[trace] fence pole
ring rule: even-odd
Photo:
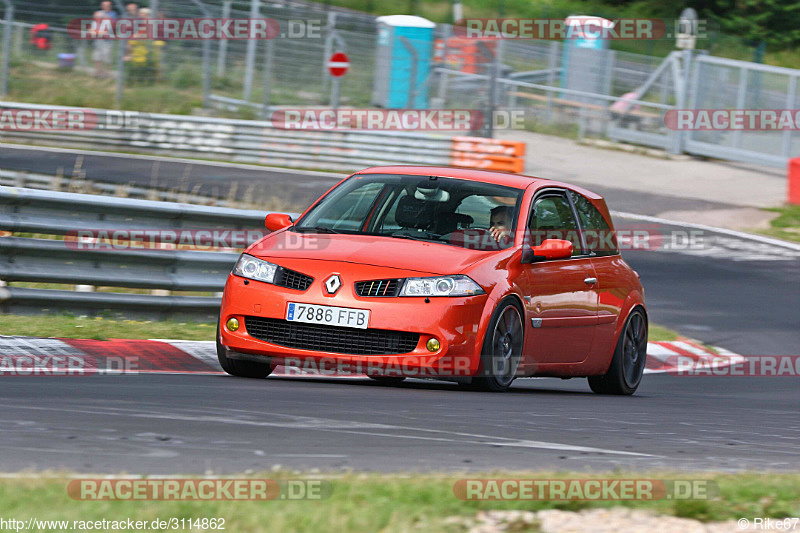
[[[118,40],[117,69],[117,78],[115,100],[115,104],[117,108],[120,108],[124,92],[124,80],[125,76],[124,67],[124,59],[127,45],[127,41],[123,40]],[[127,13],[124,5],[121,0],[115,0],[114,4],[119,11],[118,17],[122,18],[123,17],[127,18]]]
[[[489,90],[486,116],[484,116],[484,137],[493,138],[494,122],[494,112],[497,106],[498,94],[498,78],[500,73],[503,39],[497,39],[496,43],[489,81]]]
[[[224,76],[226,68],[227,49],[228,39],[220,39],[217,62],[217,75],[221,77]],[[230,13],[232,4],[231,0],[227,0],[223,3],[222,18],[225,19],[230,18]]]
[[[211,64],[210,49],[211,43],[209,39],[204,39],[202,45],[202,75],[203,107],[206,108],[210,107],[210,86]],[[205,18],[211,18],[212,14],[203,3],[201,0],[192,0],[192,3],[197,6]]]
[[[451,26],[446,24],[444,25],[442,58],[440,65],[441,69],[438,82],[438,97],[440,104],[436,107],[445,108],[445,104],[447,92],[447,83],[450,75],[443,70],[448,68],[447,57],[449,53],[449,47],[448,45],[451,33]]]
[[[321,72],[322,84],[322,90],[323,94],[326,91],[330,76],[328,75],[327,68],[327,63],[333,52],[333,44],[336,34],[335,26],[336,24],[336,12],[330,11],[327,12],[326,33],[322,62]]]
[[[400,36],[400,40],[403,45],[411,56],[411,64],[409,80],[409,92],[407,104],[407,108],[411,109],[415,109],[415,103],[417,70],[418,54],[410,40],[403,36]]]
[[[266,48],[265,53],[264,78],[263,83],[262,108],[261,116],[262,120],[267,120],[269,117],[269,109],[271,98],[271,80],[273,68],[274,44],[274,39],[268,39],[265,44]]]
[[[11,50],[11,40],[13,28],[14,11],[14,7],[10,0],[3,0],[5,7],[5,17],[3,37],[3,51],[2,74],[0,84],[0,96],[5,97],[8,93],[9,73]]]
[[[560,47],[560,43],[556,41],[552,41],[550,44],[550,48],[548,56],[548,63],[547,86],[555,86],[556,78],[556,71],[558,67],[558,63]],[[547,123],[552,123],[553,118],[552,116],[553,100],[552,91],[547,91],[547,101],[545,119]]]
[[[795,97],[797,88],[798,76],[791,76],[789,80],[786,102],[786,109],[795,109]],[[781,155],[787,158],[791,158],[791,150],[792,130],[788,129],[783,131]]]
[[[243,99],[248,102],[251,100],[252,88],[254,72],[257,40],[253,39],[249,39],[247,42],[246,61],[246,68],[245,73]],[[260,3],[259,0],[251,0],[250,18],[253,19],[259,18]]]

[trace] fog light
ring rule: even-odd
[[[439,350],[440,348],[440,343],[436,338],[432,338],[427,341],[427,347],[430,352],[435,352]]]
[[[239,329],[239,321],[235,318],[229,318],[226,324],[227,328],[231,331],[235,331]]]

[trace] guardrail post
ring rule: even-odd
[[[0,85],[0,96],[5,97],[8,93],[9,72],[11,51],[11,38],[13,30],[14,7],[10,0],[2,0],[5,5],[4,30],[3,33],[3,50],[2,71]]]

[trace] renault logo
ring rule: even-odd
[[[325,281],[325,285],[328,293],[331,294],[335,294],[339,289],[342,285],[341,279],[338,274],[334,274]]]

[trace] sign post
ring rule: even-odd
[[[338,110],[340,94],[340,82],[341,78],[348,70],[350,65],[348,56],[342,52],[335,52],[330,58],[327,63],[328,70],[333,79],[331,91],[331,107]]]

